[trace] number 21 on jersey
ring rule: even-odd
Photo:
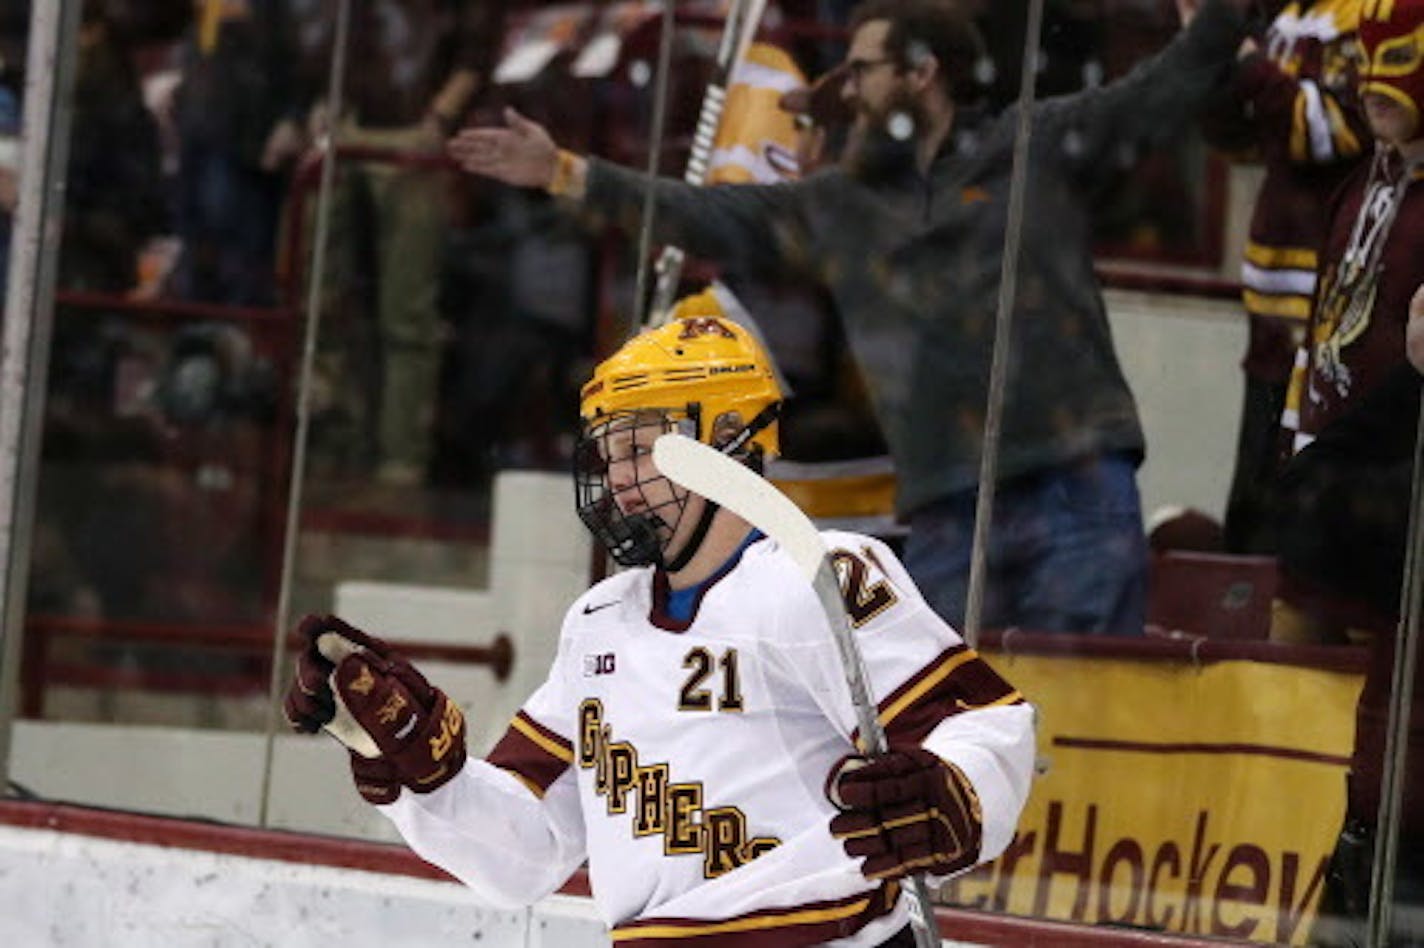
[[[698,646],[691,649],[684,657],[682,666],[691,671],[680,690],[678,709],[682,711],[712,711],[741,712],[744,708],[739,672],[737,648],[728,648],[718,656],[706,647]]]

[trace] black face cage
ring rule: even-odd
[[[677,530],[687,505],[687,493],[653,469],[650,460],[641,462],[643,470],[615,494],[609,479],[609,460],[635,460],[651,453],[653,442],[662,434],[676,430],[695,439],[699,425],[695,405],[690,412],[647,409],[615,413],[585,431],[574,451],[574,470],[577,514],[586,526],[621,566],[662,565],[665,547]],[[622,452],[623,457],[615,457],[614,451]]]

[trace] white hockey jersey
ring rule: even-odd
[[[882,943],[908,921],[897,884],[869,883],[827,829],[834,812],[823,787],[832,764],[854,749],[856,719],[824,613],[808,582],[773,540],[753,542],[706,587],[689,622],[675,622],[666,614],[667,578],[651,568],[626,571],[596,584],[567,612],[555,666],[485,760],[470,760],[457,778],[430,794],[404,793],[383,808],[413,849],[498,904],[527,904],[557,889],[586,858],[595,903],[619,946],[872,946]],[[995,857],[1009,843],[1028,791],[1034,759],[1032,708],[925,605],[900,563],[882,542],[858,534],[827,532],[845,597],[891,746],[922,744],[959,767],[978,791],[983,817],[982,861]]]

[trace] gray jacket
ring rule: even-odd
[[[832,168],[794,183],[700,188],[665,179],[656,184],[658,238],[748,273],[807,269],[830,289],[897,465],[900,514],[977,485],[1016,123],[1013,110],[973,128],[961,120],[926,177],[914,171],[869,181]],[[999,469],[1002,480],[1038,473],[1105,451],[1142,456],[1145,447],[1134,400],[1118,364],[1091,257],[1092,217],[1105,185],[1120,177],[1136,149],[1159,143],[1190,124],[1193,112],[1229,66],[1243,34],[1242,17],[1222,0],[1208,0],[1191,26],[1154,57],[1110,85],[1036,103]],[[585,208],[635,229],[646,177],[603,161],[590,162]]]

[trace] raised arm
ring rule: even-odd
[[[543,188],[578,199],[582,199],[586,160],[565,152],[568,171],[577,175],[561,182],[555,181],[561,159],[560,149],[543,126],[523,116],[512,108],[505,108],[504,113],[506,125],[464,128],[451,138],[447,146],[448,153],[464,171],[488,177],[515,187]]]
[[[1090,181],[1124,166],[1114,159],[1128,149],[1159,144],[1188,127],[1191,117],[1205,104],[1210,93],[1222,83],[1245,35],[1244,0],[1203,0],[1198,4],[1187,3],[1181,11],[1186,26],[1163,50],[1106,86],[1044,101],[1035,113],[1036,154],[1067,162],[1072,170]]]
[[[456,876],[486,899],[500,906],[524,906],[550,893],[566,880],[584,857],[584,835],[573,775],[557,753],[519,754],[521,728],[539,728],[524,711],[488,760],[467,760],[464,716],[458,706],[385,642],[331,616],[308,616],[297,631],[304,644],[284,707],[292,728],[308,734],[323,729],[347,748],[357,792],[390,818],[410,847],[423,858]],[[553,675],[528,704],[557,708],[557,682]],[[568,747],[555,730],[543,729],[547,748]]]
[[[806,255],[812,237],[802,212],[804,184],[693,186],[674,179],[658,179],[653,190],[657,204],[655,239],[680,246],[693,254],[750,272],[773,273]],[[560,148],[544,127],[507,108],[504,127],[465,128],[449,141],[448,152],[463,170],[519,187],[541,188],[578,204],[595,223],[635,233],[640,225],[647,176],[599,159],[590,159]]]

